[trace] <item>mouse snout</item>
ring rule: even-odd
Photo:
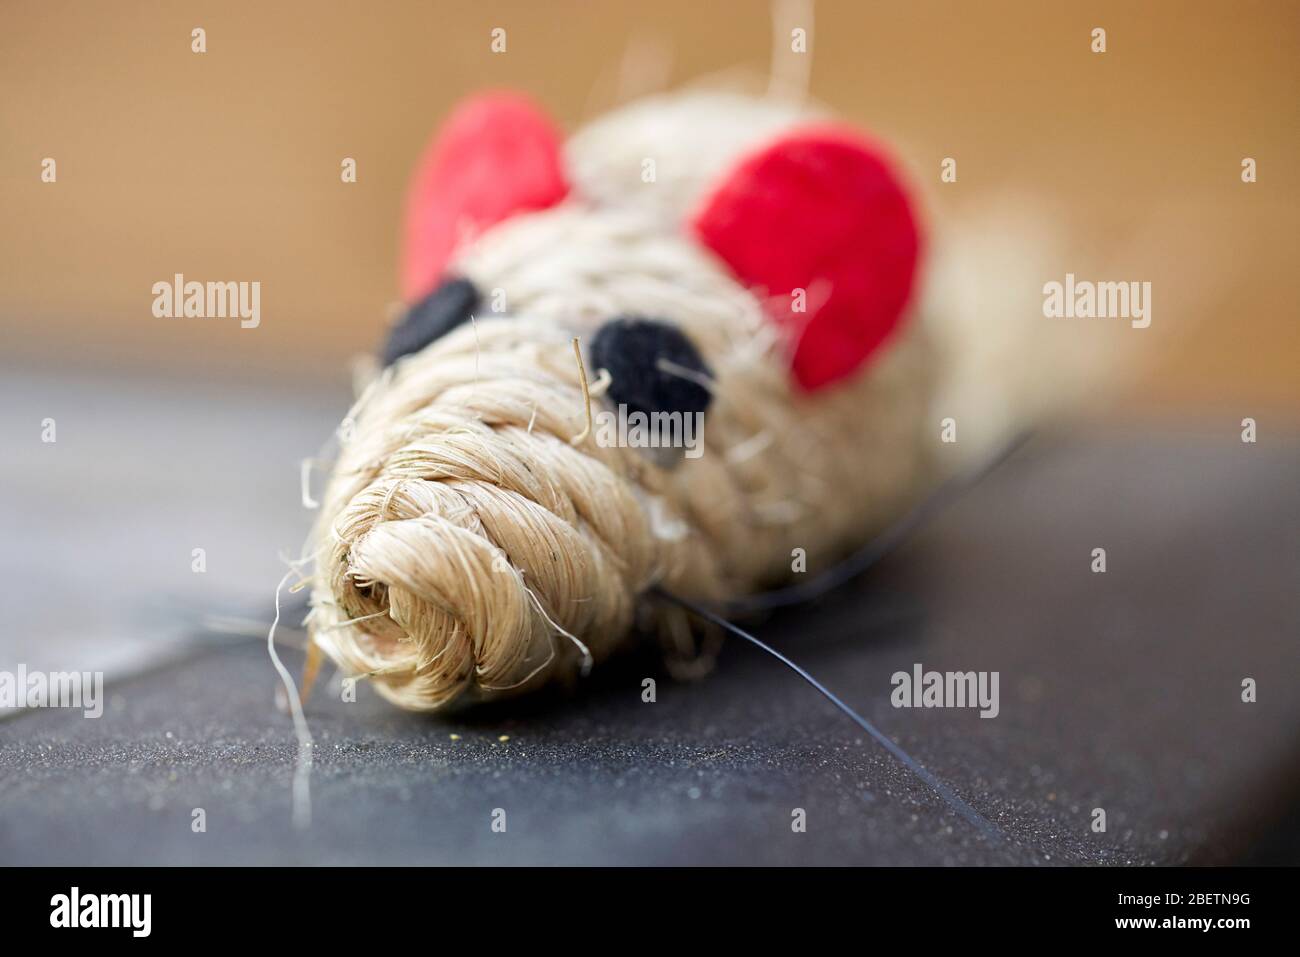
[[[632,475],[645,466],[633,449],[601,446],[587,425],[585,393],[571,344],[558,335],[544,336],[527,320],[506,318],[450,333],[435,346],[400,363],[388,383],[357,410],[352,439],[344,446],[322,509],[316,540],[321,543],[312,624],[314,640],[349,672],[371,676],[380,693],[405,707],[430,711],[464,695],[492,698],[541,684],[559,669],[579,670],[583,663],[604,657],[631,624],[635,599],[673,564],[672,543],[655,533],[654,516]]]

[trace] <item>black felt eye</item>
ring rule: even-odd
[[[607,395],[614,403],[626,405],[629,410],[648,414],[659,412],[701,413],[707,409],[712,396],[707,384],[714,376],[691,342],[676,326],[664,321],[639,317],[618,317],[607,322],[598,330],[591,344],[591,357],[595,368],[608,370],[612,379]]]
[[[381,353],[382,365],[387,366],[404,356],[418,351],[467,320],[479,305],[480,295],[473,283],[463,278],[451,278],[442,283],[408,311],[406,315],[390,332]]]

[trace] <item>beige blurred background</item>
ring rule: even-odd
[[[401,200],[409,168],[435,124],[457,97],[487,85],[529,90],[570,129],[612,104],[627,51],[668,51],[658,65],[674,85],[738,67],[765,76],[771,58],[772,12],[767,2],[326,2],[8,2],[0,13],[0,329],[5,360],[37,368],[153,370],[166,375],[342,378],[348,357],[375,347],[395,295]],[[878,3],[822,1],[815,6],[811,92],[816,98],[894,142],[922,185],[933,226],[1014,193],[1058,227],[1070,251],[1056,275],[1153,281],[1156,318],[1141,335],[1152,360],[1126,407],[1239,419],[1242,415],[1300,415],[1296,321],[1297,147],[1300,143],[1300,4],[1292,2]],[[262,326],[242,331],[237,322],[154,319],[150,286],[178,272],[190,279],[261,281]],[[958,159],[958,183],[939,184],[939,163],[947,155]],[[1109,32],[1105,55],[1090,53],[1090,30],[1099,25]],[[1257,159],[1259,182],[1243,185],[1239,166],[1246,155]],[[342,158],[358,160],[358,183],[340,182]],[[507,29],[507,53],[488,49],[493,27]],[[39,179],[44,157],[57,159],[58,183]],[[191,29],[206,29],[207,53],[191,53]]]

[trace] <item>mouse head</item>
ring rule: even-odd
[[[863,530],[865,502],[904,485],[915,415],[898,412],[917,377],[897,368],[899,331],[913,288],[920,242],[911,203],[881,147],[846,127],[792,117],[767,101],[689,97],[651,102],[598,123],[565,145],[551,122],[524,97],[499,93],[473,98],[455,110],[419,161],[408,198],[402,277],[408,312],[392,331],[382,357],[389,369],[360,401],[322,505],[312,638],[349,672],[372,674],[381,693],[407,708],[434,709],[470,690],[488,696],[529,688],[584,656],[601,659],[625,636],[647,590],[656,583],[705,601],[744,593],[775,579],[795,546],[826,555]],[[582,413],[589,394],[592,407],[703,420],[705,455],[689,462],[602,440]],[[592,386],[586,390],[570,345],[582,341]],[[862,449],[889,450],[863,468]]]

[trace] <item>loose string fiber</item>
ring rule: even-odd
[[[313,742],[297,687],[290,673],[281,660],[276,649],[274,637],[281,617],[281,592],[291,577],[298,573],[296,569],[290,569],[279,582],[275,592],[275,613],[267,635],[267,647],[269,655],[282,683],[293,722],[297,743],[292,789],[292,821],[295,828],[304,829],[310,827],[312,810],[310,787],[310,779],[313,760]]]
[[[775,658],[802,678],[866,732],[936,793],[954,811],[993,843],[1005,840],[1002,833],[947,786],[872,724],[838,697],[806,670],[778,651],[748,632],[700,605],[661,590],[656,590],[658,596],[745,640]]]

